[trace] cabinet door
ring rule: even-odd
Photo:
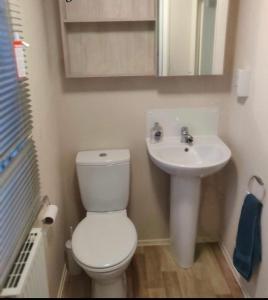
[[[156,7],[155,6],[155,0],[61,0],[64,2],[63,5],[65,9],[65,20],[70,22],[75,21],[96,21],[123,20],[127,21],[144,20],[154,20]]]
[[[69,46],[69,67],[70,77],[103,77],[126,76],[156,76],[155,41],[154,23],[150,22],[112,22],[110,23],[75,23],[68,26],[67,43]]]

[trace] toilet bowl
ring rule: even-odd
[[[127,287],[125,271],[129,265],[137,247],[137,233],[135,227],[127,215],[126,210],[129,198],[130,160],[130,154],[129,150],[108,150],[104,151],[92,151],[80,152],[77,156],[76,163],[80,190],[83,204],[87,212],[87,216],[78,225],[73,234],[72,241],[72,247],[74,258],[92,280],[92,288],[91,292],[93,298],[125,298],[127,295]]]
[[[86,218],[78,225],[73,235],[72,244],[73,253],[76,261],[84,270],[92,280],[92,295],[94,298],[105,297],[116,297],[125,298],[127,294],[125,271],[129,265],[137,247],[137,234],[134,226],[127,216],[126,211],[119,212],[103,213],[88,213]]]

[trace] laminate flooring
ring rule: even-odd
[[[170,247],[166,246],[153,246],[139,247],[127,271],[128,293],[128,298],[242,298],[243,295],[218,245],[216,244],[197,244],[196,261],[192,268],[185,270],[178,267],[173,258]],[[86,274],[78,276],[67,276],[63,296],[65,298],[90,298],[90,280]]]

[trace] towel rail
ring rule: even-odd
[[[252,184],[254,180],[263,188],[262,196],[260,200],[261,201],[263,202],[266,195],[266,191],[264,182],[261,177],[257,176],[258,175],[254,175],[249,179],[248,184],[248,193],[251,194],[252,194]]]

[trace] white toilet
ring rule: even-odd
[[[86,218],[79,224],[74,232],[72,239],[72,246],[74,257],[78,264],[82,267],[92,280],[92,298],[107,298],[111,297],[124,298],[127,296],[127,291],[125,271],[129,265],[137,247],[137,235],[135,227],[127,215],[126,209],[128,204],[129,196],[130,172],[130,154],[129,150],[109,150],[107,151],[89,151],[77,153],[76,163],[80,189],[83,204],[87,212]]]

